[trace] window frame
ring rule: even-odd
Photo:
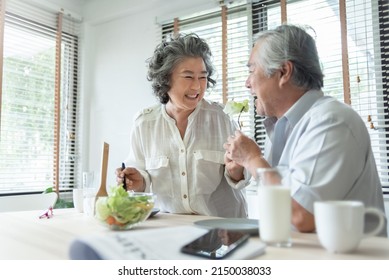
[[[387,29],[389,25],[389,11],[383,8],[388,8],[388,4],[385,4],[383,0],[379,0],[378,2],[379,20],[379,27],[374,27],[380,31],[381,55],[381,65],[382,83],[383,87],[382,91],[383,99],[382,103],[376,106],[384,108],[384,120],[385,122],[382,129],[382,134],[387,135],[382,138],[386,140],[386,147],[385,151],[375,152],[375,159],[378,167],[383,165],[377,155],[383,155],[386,160],[385,168],[379,172],[381,180],[383,194],[389,194],[389,172],[388,174],[389,166],[389,121],[388,106],[384,106],[388,103],[389,83],[389,71],[383,70],[389,68],[388,49],[389,49],[387,35],[383,34],[383,30]],[[287,1],[273,0],[264,0],[252,3],[252,11],[262,11],[259,13],[253,13],[253,22],[257,22],[258,27],[253,29],[253,36],[262,29],[267,29],[267,8],[270,6],[279,5],[280,11],[280,17],[287,17],[287,15],[282,15],[282,11],[284,10],[288,13],[288,4],[292,4],[300,2],[300,0]],[[351,88],[348,81],[350,75],[348,51],[348,46],[342,49],[342,55],[346,57],[346,62],[343,60],[343,82],[345,79],[347,87],[344,91],[343,102],[348,103],[353,107],[352,98],[353,100],[353,92],[350,92]],[[263,150],[266,134],[262,124],[264,117],[255,115],[254,121],[255,131],[254,138]],[[348,0],[343,0],[338,3],[340,9],[339,19],[339,23],[347,18],[347,11],[346,6]],[[369,133],[372,138],[374,128],[370,127]],[[264,19],[259,17],[261,12],[264,16]],[[326,94],[325,86],[323,89],[324,94]],[[343,44],[347,44],[347,40],[342,42]],[[347,36],[345,31],[343,35],[343,36]],[[369,124],[366,125],[369,129]],[[378,141],[382,140],[380,137]]]
[[[218,65],[215,65],[218,70],[216,87],[208,92],[204,98],[225,105],[227,101],[231,100],[238,101],[249,100],[249,111],[234,115],[233,119],[239,126],[243,132],[250,136],[254,133],[253,128],[250,124],[254,121],[253,117],[254,107],[253,100],[250,92],[243,86],[247,77],[247,71],[246,66],[250,52],[251,36],[250,38],[251,14],[246,10],[251,7],[242,1],[238,1],[227,6],[223,4],[218,8],[198,14],[190,16],[183,16],[161,24],[161,37],[157,40],[169,40],[171,36],[178,32],[185,33],[196,32],[196,29],[203,25],[205,21],[215,23],[219,18],[219,25],[220,32],[214,32],[213,35],[219,36],[221,49],[214,49],[212,42],[208,41],[205,35],[198,33],[198,35],[207,41],[210,46],[214,59],[218,58]],[[242,66],[235,65],[231,67],[231,58],[235,55],[234,50],[239,48],[233,45],[241,43],[240,39],[235,37],[238,33],[237,29],[243,25],[243,20],[247,26],[246,29],[247,46],[239,51],[244,54],[238,60],[238,64]],[[238,20],[242,15],[244,12],[244,19]],[[235,90],[241,86],[242,90]],[[187,26],[196,26],[195,29]],[[239,79],[239,87],[236,86]],[[184,30],[180,29],[184,26]]]
[[[45,172],[52,175],[38,187],[28,181],[34,182],[33,171],[22,174],[30,179],[21,187],[22,182],[20,177],[5,173],[5,169],[0,168],[4,180],[0,185],[0,195],[19,194],[27,194],[41,192],[51,188],[58,193],[71,188],[78,184],[81,164],[80,159],[80,140],[76,137],[79,133],[79,68],[80,61],[79,50],[79,39],[80,19],[71,18],[69,14],[64,16],[62,11],[46,7],[38,7],[16,0],[0,0],[0,41],[1,63],[2,67],[4,60],[4,37],[5,27],[11,24],[14,28],[34,33],[43,35],[47,30],[49,36],[55,43],[55,60],[53,65],[55,69],[54,88],[52,95],[55,105],[52,109],[53,116],[50,122],[54,122],[54,127],[51,133],[55,134],[52,144],[52,162],[50,166]],[[2,129],[1,124],[3,112],[2,108],[4,99],[4,78],[3,71],[7,70],[1,67],[0,74],[0,134]],[[17,21],[12,23],[8,21],[11,16]],[[7,155],[5,151],[2,155],[7,162]],[[21,158],[25,156],[24,152],[16,156]],[[20,168],[13,166],[16,172],[20,172]],[[2,145],[7,145],[4,137]],[[35,11],[30,13],[30,8]],[[20,20],[20,26],[16,22]]]
[[[389,97],[387,93],[389,92],[389,62],[389,53],[388,55],[389,44],[388,35],[382,32],[389,28],[389,17],[388,4],[383,0],[378,0],[379,23],[381,58],[381,67],[383,90],[383,101],[381,106],[384,108],[384,138],[386,142],[386,146],[385,151],[378,153],[386,158],[386,163],[384,163],[385,169],[380,171],[381,180],[384,194],[389,193],[389,109],[384,105],[389,103]],[[286,21],[288,12],[288,5],[297,3],[301,0],[261,0],[259,1],[249,1],[247,10],[248,12],[248,19],[251,25],[250,44],[252,39],[259,31],[269,29],[268,20],[266,11],[268,7],[277,5],[279,8],[279,24]],[[264,117],[256,115],[254,98],[250,98],[252,107],[250,118],[253,124],[253,137],[262,149],[264,148],[266,133],[262,124]],[[351,0],[341,0],[338,4],[340,9],[339,14],[339,24],[341,24],[342,16],[347,17],[346,2]],[[343,71],[344,79],[348,79],[349,69],[344,64],[348,64],[347,51],[348,47],[342,50],[342,54],[346,59],[343,58]],[[162,25],[162,33],[174,29],[177,33],[177,19],[169,24]],[[350,100],[347,95],[348,89],[343,91],[345,95],[341,101],[348,103]],[[377,166],[380,164],[377,161]],[[212,11],[210,14],[216,12]],[[376,158],[376,161],[380,160]],[[346,85],[347,83],[342,83]]]

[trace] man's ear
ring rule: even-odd
[[[293,74],[293,64],[291,61],[288,61],[284,62],[280,70],[280,75],[279,86],[281,87],[287,83],[291,80],[292,72]]]

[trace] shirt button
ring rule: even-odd
[[[182,176],[185,176],[187,174],[184,172],[182,172]]]
[[[187,199],[187,195],[185,193],[183,196],[184,199]]]

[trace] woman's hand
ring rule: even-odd
[[[244,168],[240,165],[233,161],[229,159],[226,152],[224,156],[224,158],[225,166],[230,177],[230,178],[236,182],[240,182],[239,181],[244,179],[244,173],[243,175]]]
[[[237,130],[233,136],[229,136],[226,143],[225,142],[223,146],[226,151],[225,156],[225,160],[226,168],[230,168],[234,171],[235,165],[237,165],[246,168],[251,174],[255,179],[256,175],[256,169],[262,167],[271,167],[263,157],[262,153],[260,148],[255,141],[244,135],[241,131]],[[229,171],[230,173],[230,169],[226,169]]]
[[[137,192],[143,192],[145,189],[144,179],[140,172],[135,168],[130,167],[126,167],[124,170],[121,168],[117,168],[115,172],[115,173],[117,177],[117,184],[124,184],[126,190],[131,190]]]

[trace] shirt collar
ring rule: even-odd
[[[300,120],[304,115],[311,107],[314,103],[324,95],[321,90],[309,90],[298,100],[293,105],[281,118],[286,118],[288,123],[288,130],[290,131]],[[264,125],[268,134],[271,135],[274,128],[274,126],[277,121],[277,117],[269,117],[264,120]]]
[[[304,94],[285,114],[284,116],[288,119],[289,124],[293,127],[297,124],[304,115],[311,107],[315,102],[323,96],[323,92],[320,90],[310,90]]]
[[[193,112],[189,115],[188,119],[188,123],[193,120],[198,113],[204,105],[203,106],[204,99],[202,99],[198,104]],[[174,119],[167,114],[166,109],[166,104],[162,104],[161,107],[162,115],[166,120],[175,124],[176,123]]]

